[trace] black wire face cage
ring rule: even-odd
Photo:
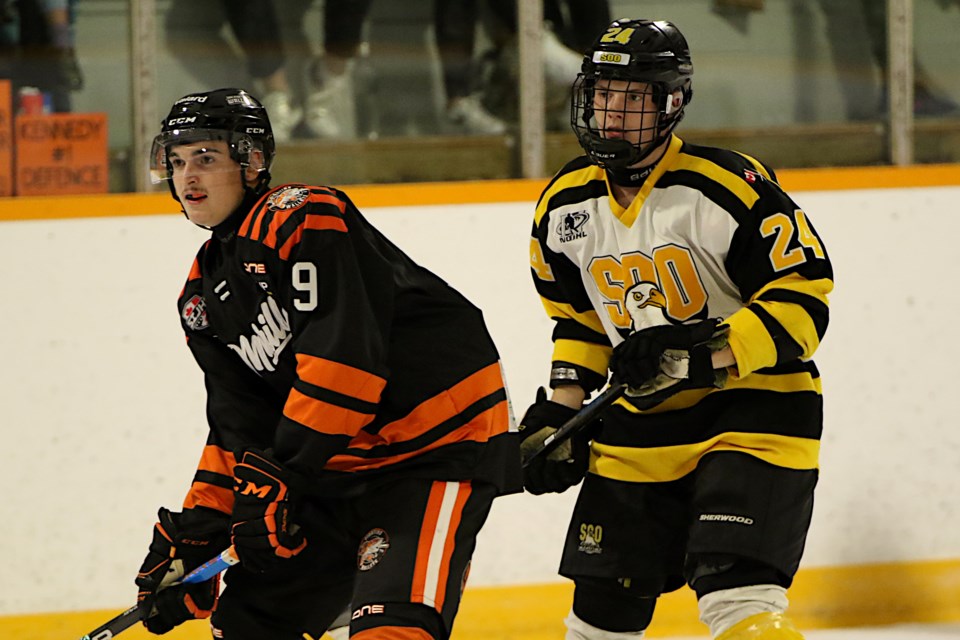
[[[599,166],[611,169],[625,168],[641,161],[670,135],[677,121],[676,115],[682,108],[682,104],[674,111],[663,84],[580,74],[574,84],[571,106],[571,125],[581,145],[589,157]]]
[[[263,151],[262,146],[247,135],[225,130],[209,129],[201,128],[199,129],[177,129],[163,132],[156,136],[153,142],[150,157],[150,170],[151,180],[155,185],[172,178],[172,167],[170,163],[169,150],[177,145],[209,141],[222,141],[227,142],[230,152],[230,157],[244,167],[248,166],[250,159],[250,154],[254,149]],[[264,157],[265,165],[261,172],[268,172],[271,158]]]

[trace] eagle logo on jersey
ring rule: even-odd
[[[182,311],[182,316],[185,323],[190,329],[197,331],[207,328],[209,324],[206,309],[205,299],[199,295],[193,295],[184,305]]]
[[[383,557],[390,546],[388,534],[382,529],[376,528],[369,531],[362,539],[358,549],[358,569],[361,571],[367,571],[373,568]]]
[[[666,311],[667,302],[665,296],[655,283],[644,281],[637,284],[627,290],[624,296],[625,307],[631,318],[631,331],[637,331],[648,327],[667,324]]]
[[[267,206],[274,210],[285,210],[298,208],[304,204],[309,197],[310,193],[309,189],[305,187],[291,185],[283,187],[270,195],[267,201]]]
[[[576,239],[585,238],[587,233],[582,230],[589,218],[589,213],[585,211],[579,211],[575,212],[569,212],[562,215],[559,223],[556,229],[560,242],[565,243]]]

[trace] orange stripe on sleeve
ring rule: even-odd
[[[194,481],[185,499],[183,508],[187,509],[199,506],[211,508],[226,513],[231,513],[233,506],[233,493],[230,489],[198,481]],[[204,447],[197,470],[219,474],[229,477],[233,477],[233,469],[236,463],[234,455],[230,452],[214,445],[208,445]]]
[[[507,433],[509,421],[508,405],[505,400],[480,414],[463,426],[419,449],[401,454],[376,458],[367,458],[345,454],[339,454],[330,458],[325,466],[329,470],[354,472],[378,468],[401,462],[445,446],[463,442],[485,442],[498,435]],[[362,441],[366,445],[376,444],[377,435],[360,432],[348,446],[355,449],[355,443]]]
[[[281,211],[276,211],[267,229],[266,235],[263,239],[263,244],[268,247],[275,248],[277,241],[277,233],[280,227],[294,214],[296,210],[283,210]]]
[[[214,445],[206,445],[202,453],[201,459],[198,465],[198,470],[203,471],[207,471],[232,477],[234,468],[236,464],[236,459],[232,452],[226,450]]]
[[[329,360],[301,353],[296,355],[297,363],[297,374],[300,379],[310,384],[370,403],[378,403],[387,380],[363,370]]]
[[[249,237],[249,232],[251,221],[253,216],[249,212],[243,221],[238,232],[238,236],[243,237]]]
[[[422,403],[406,416],[385,426],[376,434],[361,434],[357,441],[350,443],[351,448],[367,449],[375,446],[406,441],[422,435],[443,422],[452,418],[475,402],[505,387],[500,366],[496,362],[472,374],[446,391],[440,393]]]
[[[341,214],[345,213],[346,204],[343,200],[336,196],[333,192],[328,189],[323,189],[323,192],[317,193],[312,192],[309,198],[309,202],[314,203],[318,203],[331,204],[338,208]]]
[[[374,415],[361,413],[307,396],[295,389],[291,389],[284,407],[284,415],[294,421],[320,433],[331,435],[344,435],[355,436],[362,428],[373,420]]]
[[[329,215],[323,215],[307,214],[304,220],[278,250],[279,257],[284,260],[289,259],[290,254],[293,250],[301,241],[304,229],[313,230],[331,230],[343,232],[347,232],[346,224],[342,218]]]
[[[264,209],[263,204],[265,200],[269,196],[271,192],[268,192],[262,196],[252,208],[245,218],[237,234],[242,237],[254,237],[249,235],[250,228],[254,221],[259,221],[264,216]]]
[[[225,513],[230,514],[233,509],[234,499],[233,490],[201,482],[194,482],[191,487],[185,499],[183,506],[184,509],[190,509],[199,506],[210,508]]]
[[[317,230],[332,229],[346,232],[347,228],[343,220],[337,216],[316,214],[307,211],[300,226],[294,234],[299,238],[302,229],[313,229]],[[263,242],[266,246],[273,248],[277,245],[277,235],[281,226],[287,222],[292,215],[303,208],[303,205],[295,208],[275,211],[273,218],[267,228],[267,232]],[[345,210],[346,203],[325,189],[325,193],[316,193],[311,191],[306,203],[321,203],[334,205],[342,215]]]
[[[326,215],[322,215],[308,214],[301,226],[302,229],[319,230],[326,230],[330,229],[343,232],[347,232],[346,224],[342,218]]]

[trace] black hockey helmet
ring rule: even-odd
[[[613,22],[585,54],[580,73],[573,85],[571,111],[571,125],[582,147],[593,162],[605,168],[618,169],[638,163],[668,138],[683,116],[685,107],[692,98],[691,81],[693,69],[688,43],[676,26],[667,21],[621,19]],[[641,140],[635,143],[622,138],[606,138],[597,117],[608,109],[596,92],[598,81],[626,80],[628,93],[649,93],[656,115],[653,124],[635,131]],[[653,113],[654,109],[644,109],[648,113]]]
[[[249,166],[251,153],[256,150],[263,154],[263,168],[257,183],[250,188],[258,192],[264,190],[270,179],[269,172],[275,153],[275,144],[268,114],[261,103],[244,90],[235,88],[225,88],[206,92],[189,94],[177,100],[161,124],[161,133],[154,138],[150,160],[151,177],[156,184],[172,177],[172,170],[167,151],[175,145],[212,140],[220,140],[228,143],[231,158],[240,164],[242,169]],[[169,187],[174,191],[172,182]]]

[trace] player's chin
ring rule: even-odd
[[[188,219],[195,224],[203,226],[215,226],[216,222],[216,216],[210,211],[203,207],[195,205],[185,204],[183,208]]]

